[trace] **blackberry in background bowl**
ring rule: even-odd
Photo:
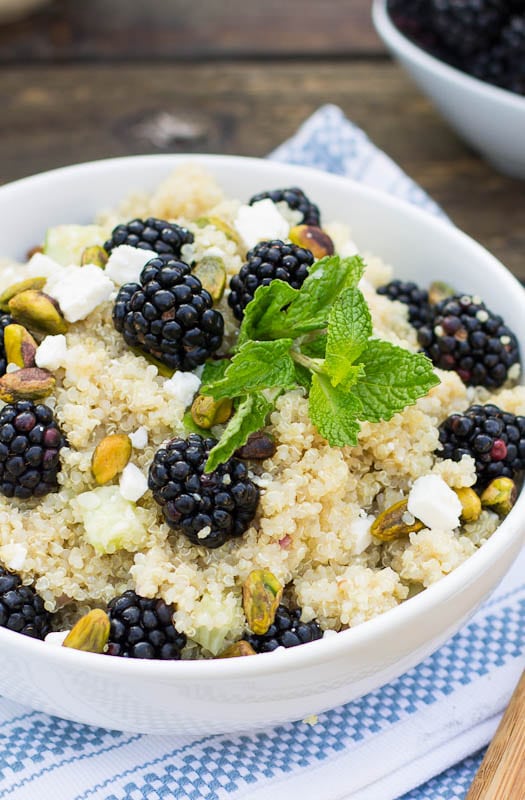
[[[460,136],[498,170],[514,177],[525,178],[525,139],[519,132],[525,129],[525,7],[523,3],[501,0],[373,0],[373,19],[377,32],[387,47]]]

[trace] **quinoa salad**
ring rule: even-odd
[[[299,188],[254,187],[249,202],[227,197],[210,174],[188,161],[150,194],[138,193],[86,225],[57,224],[21,263],[0,260],[0,626],[61,646],[131,658],[186,659],[246,656],[304,644],[362,623],[402,603],[453,571],[490,537],[515,502],[525,464],[525,388],[519,385],[520,357],[515,333],[467,286],[446,286],[437,274],[429,287],[398,279],[396,270],[351,240],[351,223],[323,219],[315,202]]]

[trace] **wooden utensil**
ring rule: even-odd
[[[525,671],[514,692],[494,737],[490,744],[465,800],[525,800]]]

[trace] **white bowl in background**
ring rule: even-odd
[[[455,571],[426,590],[379,617],[331,637],[294,648],[254,657],[221,660],[170,662],[123,659],[52,646],[0,628],[0,695],[55,715],[108,728],[162,734],[196,734],[243,730],[299,719],[349,701],[379,687],[424,659],[460,628],[502,578],[519,553],[523,539],[525,492],[488,542]],[[492,255],[456,228],[394,198],[348,180],[306,168],[253,159],[225,156],[175,156],[155,155],[92,162],[37,175],[0,188],[0,254],[23,258],[28,248],[41,241],[47,227],[63,223],[88,223],[100,208],[115,205],[132,190],[152,190],[174,167],[191,159],[210,169],[228,194],[245,200],[257,191],[298,184],[321,207],[324,219],[348,222],[357,245],[397,265],[396,275],[425,284],[437,278],[489,299],[490,308],[502,314],[516,334],[525,353],[525,291],[516,280]]]
[[[374,0],[372,15],[376,30],[390,51],[401,63],[421,89],[432,101],[456,132],[498,170],[513,177],[525,178],[525,97],[487,83],[458,70],[426,52],[400,32],[390,19],[386,6],[386,0]]]

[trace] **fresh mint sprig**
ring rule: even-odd
[[[235,353],[230,361],[218,368],[205,369],[201,392],[218,400],[228,396],[234,400],[236,410],[217,444],[211,451],[206,467],[208,473],[225,461],[246,442],[250,434],[262,428],[280,393],[301,385],[308,392],[310,418],[321,434],[333,446],[357,445],[360,421],[377,422],[388,419],[424,395],[439,382],[429,359],[373,337],[372,321],[367,302],[357,286],[364,271],[364,263],[359,257],[345,258],[332,256],[323,258],[312,266],[302,287],[298,291],[279,279],[259,288],[246,308]]]

